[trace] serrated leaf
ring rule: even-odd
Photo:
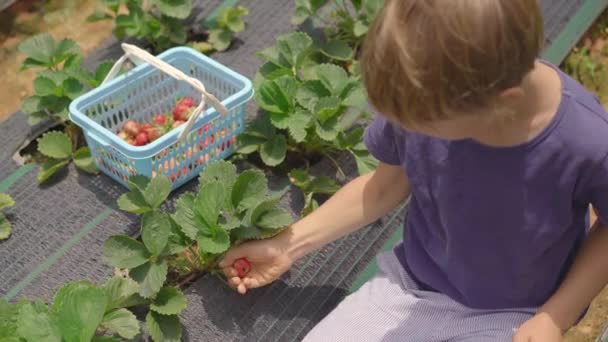
[[[117,202],[119,209],[128,212],[132,213],[141,214],[151,211],[152,209],[148,204],[145,199],[142,193],[137,189],[133,189],[133,190],[120,196]]]
[[[178,316],[174,315],[165,316],[151,311],[146,315],[146,322],[150,335],[155,342],[177,342],[181,341],[181,325]]]
[[[254,223],[258,226],[265,229],[278,229],[286,227],[292,223],[293,223],[293,218],[285,211],[281,209],[275,207],[262,213],[257,219]]]
[[[37,112],[39,113],[35,113],[27,115],[29,125],[34,126],[39,124],[43,121],[48,118],[48,115],[44,112]]]
[[[287,148],[287,142],[285,137],[281,134],[277,134],[269,138],[265,143],[260,146],[260,156],[262,160],[266,165],[271,166],[276,166],[283,162],[286,156]]]
[[[96,22],[114,18],[109,14],[107,13],[103,10],[99,8],[96,8],[95,12],[87,17],[86,20],[88,22]]]
[[[262,114],[256,120],[249,124],[245,133],[249,135],[257,137],[266,139],[270,136],[275,134],[276,130],[272,125],[269,116]]]
[[[101,323],[102,327],[126,339],[131,339],[138,335],[140,331],[139,323],[135,315],[130,311],[123,308],[121,309],[114,310],[105,314]]]
[[[321,98],[327,97],[331,95],[329,91],[323,84],[320,80],[309,80],[301,84],[297,91],[296,95],[296,99],[299,104],[303,107],[311,111],[313,111],[317,101]]]
[[[126,278],[119,276],[115,276],[106,281],[102,288],[106,291],[106,293],[108,300],[106,311],[107,312],[114,309],[119,308],[124,306],[124,304],[128,299],[139,291],[139,285],[135,281],[130,278]]]
[[[142,220],[142,240],[146,248],[152,255],[157,256],[161,254],[166,247],[171,230],[169,218],[166,214],[155,211],[151,211],[143,215]]]
[[[41,67],[47,67],[48,65],[47,63],[41,62],[29,57],[27,58],[26,58],[22,64],[20,71],[22,71],[30,68]]]
[[[367,24],[361,20],[357,20],[354,25],[353,30],[354,33],[356,37],[360,37],[365,36],[368,32],[369,28]]]
[[[345,61],[349,61],[354,58],[354,53],[352,48],[348,44],[348,43],[342,40],[333,40],[326,43],[321,47],[320,51],[325,55],[335,60]]]
[[[382,8],[384,1],[382,0],[362,0],[362,10],[368,21],[371,22],[379,12]]]
[[[37,176],[37,180],[39,183],[43,183],[49,179],[58,171],[69,164],[69,160],[54,160],[54,159],[46,162],[41,165],[39,172]]]
[[[80,50],[76,42],[70,39],[64,39],[60,41],[55,45],[54,58],[55,56],[55,62],[59,63],[64,61],[75,54],[79,54]]]
[[[261,200],[263,200],[268,190],[267,180],[262,172],[255,170],[248,170],[241,173],[237,179],[232,192],[232,202],[234,207],[240,212],[242,212],[254,206]]]
[[[309,191],[320,194],[333,194],[339,190],[340,188],[334,179],[327,176],[317,176],[312,180],[310,184]]]
[[[24,304],[19,311],[18,318],[17,331],[20,337],[28,341],[61,342],[61,334],[56,318],[50,315],[47,307],[39,308],[31,303]],[[4,341],[1,337],[0,340]]]
[[[351,150],[351,154],[355,157],[356,162],[358,171],[360,175],[366,174],[376,169],[378,165],[378,161],[370,155],[368,151],[361,151]]]
[[[290,182],[299,188],[304,192],[309,192],[310,190],[311,178],[309,174],[306,170],[300,169],[293,169],[293,170],[289,172],[288,177],[289,175]]]
[[[232,230],[231,234],[235,237],[236,240],[248,240],[255,239],[259,238],[262,234],[262,230],[259,228],[255,226],[243,226],[245,227],[240,227],[233,230]]]
[[[291,19],[292,24],[299,25],[303,23],[319,9],[326,4],[328,0],[296,0],[296,9],[294,14]]]
[[[172,217],[177,224],[185,235],[191,239],[195,239],[199,232],[196,216],[194,209],[194,204],[195,198],[193,194],[189,193],[186,193],[179,197],[176,203],[176,212]]]
[[[280,198],[277,197],[266,199],[262,201],[254,207],[248,211],[247,217],[244,223],[247,225],[255,225],[256,223],[264,213],[276,207],[277,204]]]
[[[52,70],[48,69],[50,70],[43,70],[39,72],[38,73],[39,77],[48,79],[52,81],[54,83],[55,87],[59,87],[63,86],[63,82],[69,78],[69,77],[68,73],[62,70]],[[60,96],[59,92],[54,94],[48,94],[51,95],[55,95]]]
[[[265,59],[269,62],[286,69],[291,70],[292,66],[281,54],[277,46],[273,46],[260,51],[255,55]]]
[[[319,206],[318,202],[314,199],[312,198],[313,194],[314,193],[309,193],[305,198],[305,205],[303,209],[302,210],[301,215],[302,217],[306,216],[311,213],[319,207]]]
[[[304,142],[306,139],[308,133],[307,130],[310,126],[312,122],[312,115],[308,111],[301,108],[298,108],[293,115],[289,116],[288,124],[287,128],[289,132],[291,137],[298,143]]]
[[[150,0],[150,3],[158,7],[161,13],[170,17],[181,19],[185,19],[191,14],[192,10],[192,0]]]
[[[200,252],[215,254],[219,254],[224,252],[230,248],[230,237],[227,231],[224,230],[219,227],[215,227],[212,232],[212,235],[208,236],[198,236],[197,240]]]
[[[336,65],[332,64],[322,64],[317,66],[315,70],[318,78],[332,95],[339,96],[345,88],[349,85],[350,81],[349,77],[344,69]]]
[[[339,121],[338,125],[339,125],[341,131],[347,131],[351,129],[357,122],[359,120],[365,118],[366,114],[365,112],[361,112],[354,110],[351,109],[346,111],[339,117]]]
[[[111,61],[104,61],[97,66],[95,72],[94,79],[98,86],[103,81],[115,63]]]
[[[229,30],[236,33],[243,31],[245,28],[245,24],[241,17],[248,15],[249,11],[247,8],[240,6],[236,7],[228,7],[221,11],[217,19],[217,24],[221,27]]]
[[[95,334],[97,328],[103,318],[108,299],[104,290],[86,282],[78,282],[65,285],[58,291],[53,300],[52,311],[57,318],[57,321],[61,331],[63,340],[70,341],[77,341],[86,342],[90,341]]]
[[[244,133],[238,136],[237,146],[236,151],[241,154],[250,154],[257,151],[262,147],[260,146],[268,140],[266,139]]]
[[[57,95],[57,86],[54,81],[48,78],[43,76],[38,76],[34,81],[34,90],[37,96],[46,96]]]
[[[267,80],[263,81],[258,90],[259,93],[257,97],[257,101],[261,108],[270,112],[279,114],[286,115],[292,111],[294,107],[294,99],[298,86],[297,82],[292,76],[283,76],[273,80]]]
[[[238,217],[234,216],[228,216],[227,218],[225,217],[221,217],[220,224],[221,228],[227,231],[233,230],[234,229],[240,227],[242,223],[240,219]]]
[[[178,315],[186,308],[187,304],[186,298],[182,292],[178,289],[173,287],[163,287],[159,292],[154,300],[150,306],[151,310],[162,315]]]
[[[217,225],[220,212],[226,201],[226,191],[223,185],[218,180],[203,184],[200,188],[200,191],[194,202],[195,211],[202,219],[206,224],[205,229]]]
[[[13,198],[9,195],[5,193],[0,193],[0,210],[14,206],[15,202]]]
[[[294,77],[293,70],[280,65],[278,65],[272,62],[266,62],[259,68],[257,76],[260,77],[260,76],[264,79],[273,80],[280,77],[285,75]]]
[[[228,161],[223,160],[219,160],[208,165],[205,169],[200,175],[199,180],[201,186],[205,184],[217,181],[223,185],[227,191],[231,191],[233,185],[236,180],[237,176],[236,166]]]
[[[89,173],[96,173],[99,171],[96,166],[94,161],[91,156],[89,148],[85,146],[86,147],[82,147],[75,152],[73,157],[74,163],[79,169]]]
[[[343,105],[356,108],[363,111],[367,109],[368,105],[368,99],[364,89],[361,83],[358,83],[352,87],[343,96]]]
[[[336,117],[330,119],[323,123],[317,122],[315,127],[315,131],[320,138],[324,140],[329,142],[333,142],[337,137],[339,133],[339,126]]]
[[[38,96],[32,96],[27,98],[22,102],[21,107],[21,111],[25,114],[33,114],[42,111],[43,109],[40,104],[40,97]]]
[[[346,133],[341,133],[337,139],[337,143],[338,147],[344,150],[352,148],[357,145],[363,141],[364,129],[363,127],[358,127]]]
[[[163,259],[155,263],[149,262],[130,270],[130,275],[134,280],[138,282],[140,287],[139,292],[140,295],[145,298],[150,298],[156,295],[163,285],[166,279],[168,271],[168,266],[166,260]]]
[[[232,41],[233,37],[233,33],[228,30],[222,29],[214,29],[209,31],[208,42],[212,44],[214,48],[218,51],[224,51],[228,49]]]
[[[91,342],[122,342],[122,340],[117,338],[112,337],[98,336],[94,336]]]
[[[190,42],[189,45],[192,48],[204,54],[208,54],[215,50],[213,44],[209,43],[205,41],[199,41],[195,42]]]
[[[157,208],[166,200],[169,195],[171,191],[172,184],[169,178],[163,175],[159,175],[151,180],[147,186],[144,192],[144,197],[149,206],[153,208]]]
[[[171,225],[171,231],[165,253],[165,255],[174,255],[180,253],[186,249],[191,245],[191,241],[181,230],[178,224],[172,218],[170,219]]]
[[[52,59],[55,51],[55,44],[53,39],[50,34],[46,33],[41,33],[30,38],[24,41],[18,46],[18,50],[23,53],[29,57],[34,61],[42,65],[51,66]]]
[[[115,267],[124,268],[133,268],[141,265],[147,262],[150,257],[150,255],[142,243],[128,236],[123,235],[111,236],[104,244],[103,247],[104,258],[107,263]]]
[[[318,100],[315,105],[314,112],[318,120],[322,123],[326,123],[328,120],[333,119],[341,112],[341,106],[340,108],[341,103],[340,99],[336,97],[325,97]]]
[[[150,178],[147,177],[142,175],[136,175],[130,177],[127,184],[129,189],[132,191],[136,191],[137,190],[141,192],[143,197],[143,194],[150,183]]]
[[[63,82],[63,93],[71,99],[75,99],[82,94],[84,88],[80,81],[74,78],[69,78],[64,81]]]
[[[0,240],[4,240],[9,238],[11,234],[12,230],[12,226],[8,220],[4,215],[5,214],[0,213]]]
[[[278,50],[282,57],[288,61],[290,66],[298,68],[310,52],[313,45],[313,42],[310,36],[302,32],[295,32],[279,36],[277,39],[276,45]]]
[[[44,155],[51,158],[58,159],[65,159],[70,157],[72,150],[72,146],[71,141],[68,135],[62,132],[57,131],[53,131],[45,134],[40,138],[38,140],[38,151]]]

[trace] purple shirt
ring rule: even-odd
[[[571,78],[560,72],[562,84],[562,99],[555,117],[541,133],[529,142],[511,147],[490,147],[471,140],[448,141],[404,130],[378,115],[366,130],[365,141],[372,155],[384,163],[403,166],[411,184],[412,193],[405,226],[404,241],[394,249],[403,265],[425,289],[440,292],[472,308],[493,309],[541,306],[557,289],[588,231],[588,204],[593,204],[600,212],[602,222],[608,222],[608,115],[596,97]]]

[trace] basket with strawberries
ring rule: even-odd
[[[191,97],[182,97],[176,104],[171,113],[163,113],[155,115],[150,123],[141,124],[133,120],[126,121],[117,135],[129,144],[135,146],[143,146],[148,144],[159,138],[173,129],[183,125],[190,117],[194,109],[197,105]]]

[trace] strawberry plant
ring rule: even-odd
[[[289,174],[290,181],[302,191],[305,200],[301,215],[306,216],[319,207],[319,203],[314,199],[314,195],[321,194],[331,195],[338,191],[339,187],[332,178],[325,176],[311,177],[306,170],[298,169],[294,169]]]
[[[346,0],[295,0],[296,4],[296,10],[292,18],[292,24],[299,25],[313,16],[325,28],[325,34],[329,42],[344,42],[356,51],[358,50],[369,29],[369,26],[380,11],[383,5],[383,0],[351,0],[347,2]],[[329,5],[329,14],[322,13],[321,8]],[[340,47],[340,51],[345,51],[340,43],[331,43],[336,47]]]
[[[4,214],[0,211],[0,240],[6,240],[10,235],[12,230],[12,226]],[[12,207],[15,203],[10,195],[4,193],[0,193],[0,210]]]
[[[243,17],[249,15],[249,11],[246,7],[238,6],[236,7],[227,7],[220,12],[216,20],[212,21],[208,28],[205,28],[208,36],[207,41],[197,42],[193,43],[192,47],[204,53],[208,53],[214,51],[224,51],[229,48],[234,38],[235,34],[242,32],[245,28],[245,24]]]
[[[19,45],[19,51],[28,56],[24,61],[21,69],[42,68],[34,82],[34,95],[24,100],[21,106],[21,110],[28,118],[29,123],[33,125],[37,124],[44,120],[49,119],[57,123],[65,123],[68,119],[68,107],[70,102],[85,91],[86,87],[92,88],[98,86],[112,67],[112,62],[106,62],[99,64],[94,74],[87,71],[82,67],[83,58],[76,43],[68,39],[56,41],[47,33],[42,33],[26,40]]]
[[[266,113],[250,126],[239,138],[238,152],[244,154],[259,153],[262,160],[267,166],[277,166],[285,160],[288,151],[303,156],[308,160],[320,155],[328,157],[335,163],[338,170],[343,173],[332,155],[341,151],[349,150],[357,161],[360,174],[369,171],[365,166],[371,164],[373,160],[360,143],[362,135],[357,133],[347,133],[361,116],[367,105],[367,100],[361,80],[357,77],[349,74],[340,66],[328,63],[318,63],[318,54],[310,37],[304,33],[299,32],[280,36],[276,45],[264,50],[258,54],[267,60],[255,77],[256,102]],[[351,141],[356,138],[360,141]]]
[[[39,183],[47,182],[55,173],[63,168],[73,161],[77,168],[88,173],[97,173],[98,171],[92,158],[88,147],[83,147],[76,149],[77,144],[72,140],[68,134],[58,131],[52,131],[45,134],[37,140],[39,153],[43,156],[45,161],[42,163],[37,178]]]

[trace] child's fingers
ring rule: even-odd
[[[239,277],[233,277],[229,279],[228,278],[228,282],[229,286],[235,289],[240,285],[243,283]]]
[[[247,290],[247,286],[246,288],[245,284],[242,283],[238,285],[237,290],[239,293],[243,295],[246,294]]]
[[[222,270],[226,277],[236,277],[238,273],[233,267],[229,266],[222,269]]]
[[[249,277],[247,277],[243,279],[243,283],[248,287],[246,288],[257,288],[261,286],[261,285],[258,279]]]

